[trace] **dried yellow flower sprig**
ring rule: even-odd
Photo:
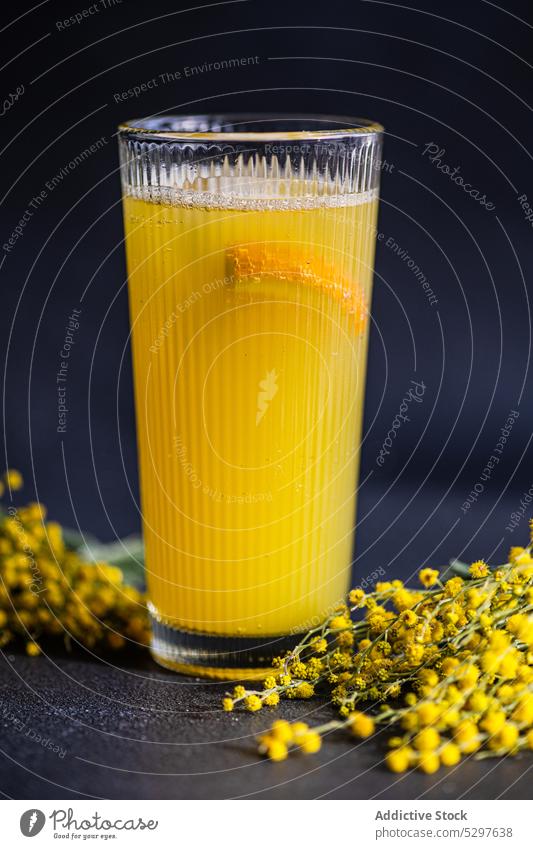
[[[466,755],[476,753],[476,757],[499,756],[533,748],[533,561],[531,544],[526,548],[511,548],[508,563],[492,572],[483,560],[471,564],[466,580],[459,576],[442,581],[438,570],[425,568],[418,573],[422,589],[408,589],[399,580],[378,583],[370,594],[356,588],[349,593],[348,604],[342,606],[319,627],[309,632],[293,651],[275,662],[278,672],[266,679],[262,690],[250,690],[240,686],[222,702],[227,712],[241,703],[250,711],[277,705],[281,698],[310,698],[319,686],[339,708],[340,718],[311,729],[304,723],[277,722],[259,740],[259,752],[280,761],[293,749],[309,753],[319,751],[323,735],[343,728],[359,739],[369,738],[379,725],[393,730],[385,762],[394,773],[414,767],[431,774],[441,766],[454,766]],[[364,618],[352,621],[352,613],[364,612]],[[372,714],[359,710],[362,703]]]
[[[39,641],[47,637],[63,636],[67,643],[73,639],[90,648],[121,649],[129,641],[145,644],[149,641],[149,626],[143,593],[125,584],[120,568],[104,563],[87,563],[76,552],[66,548],[61,525],[46,520],[46,508],[36,502],[20,508],[9,507],[6,514],[0,517],[0,648],[19,637],[25,640],[27,653],[34,656],[40,653]],[[0,496],[6,486],[12,491],[22,488],[22,478],[19,472],[12,470],[5,473],[0,483]]]

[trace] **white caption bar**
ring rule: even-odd
[[[197,849],[228,849],[248,845],[256,849],[272,849],[298,845],[310,849],[341,843],[349,849],[390,849],[394,847],[410,849],[445,849],[453,839],[454,849],[494,846],[512,849],[531,849],[533,839],[526,815],[529,805],[528,801],[349,801],[222,801],[181,800],[85,801],[8,801],[0,807],[2,827],[2,845],[7,847],[30,846],[36,849],[67,844],[127,847],[175,847],[192,845]]]

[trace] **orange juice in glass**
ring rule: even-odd
[[[323,117],[274,117],[253,115],[168,117],[122,125],[120,143],[146,571],[153,631],[152,652],[157,662],[179,671],[221,678],[258,677],[309,628],[320,623],[343,598],[350,582],[376,224],[382,127],[369,121]]]

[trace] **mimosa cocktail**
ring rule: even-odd
[[[179,180],[154,190],[127,186],[124,202],[142,502],[148,588],[155,627],[154,653],[164,664],[220,676],[253,673],[295,635],[320,621],[342,600],[350,580],[378,192],[372,185],[360,191],[319,190],[306,175],[209,174],[190,179],[185,188]]]

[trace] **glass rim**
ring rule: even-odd
[[[304,142],[335,141],[357,137],[381,135],[385,128],[379,123],[370,119],[318,113],[259,113],[221,113],[173,114],[133,119],[121,123],[118,128],[120,137],[179,142],[209,141],[214,142]],[[233,128],[240,123],[248,125],[252,124],[263,125],[263,129],[239,131]],[[306,123],[323,123],[324,127],[304,129]],[[290,122],[303,124],[304,128],[290,129]],[[280,124],[280,129],[266,129],[266,125]],[[231,128],[224,130],[224,124]]]

